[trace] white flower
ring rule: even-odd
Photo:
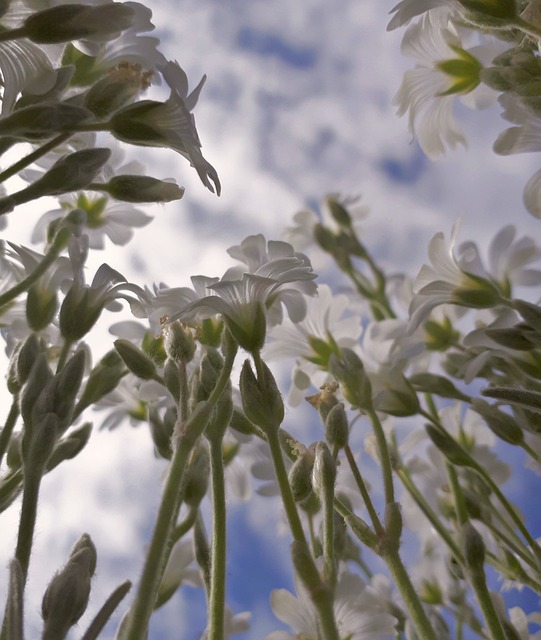
[[[269,332],[270,342],[265,346],[264,355],[265,359],[276,359],[295,358],[297,362],[293,384],[296,389],[302,390],[303,397],[310,383],[318,388],[328,380],[327,370],[329,358],[333,352],[339,354],[341,348],[351,348],[355,346],[362,330],[361,319],[358,315],[345,316],[346,311],[351,308],[351,300],[345,295],[334,295],[328,285],[321,285],[318,290],[318,296],[307,300],[307,307],[305,319],[297,323],[286,318],[283,323],[272,328]],[[290,391],[290,402],[297,405],[302,398]]]
[[[164,103],[147,100],[134,103],[115,113],[110,121],[111,133],[122,141],[142,146],[167,147],[176,151],[188,159],[207,188],[219,195],[221,190],[220,182],[215,169],[206,161],[201,152],[201,144],[195,125],[195,119],[191,112],[196,104],[207,76],[204,76],[197,87],[189,94],[187,76],[178,63],[169,61],[164,65],[157,66],[171,90],[169,99]]]
[[[418,65],[404,74],[403,81],[394,99],[394,103],[398,106],[398,116],[409,112],[409,127],[411,134],[415,134],[422,149],[430,158],[434,159],[444,154],[446,145],[452,148],[459,144],[465,145],[466,141],[456,124],[452,112],[455,97],[469,94],[469,106],[483,109],[496,99],[496,92],[483,88],[481,96],[476,100],[471,93],[479,86],[482,65],[478,58],[492,59],[497,51],[491,43],[484,48],[477,47],[468,51],[464,49],[457,30],[450,24],[444,28],[434,19],[434,15],[431,11],[418,23],[410,26],[405,33],[402,45],[402,52],[416,59]]]
[[[415,294],[410,305],[410,326],[409,331],[413,332],[428,316],[436,306],[447,303],[458,304],[469,307],[480,308],[494,306],[499,300],[498,292],[490,282],[487,272],[480,272],[468,271],[462,267],[454,253],[454,246],[459,225],[454,226],[449,248],[445,246],[444,236],[441,232],[434,235],[429,244],[428,251],[431,265],[422,265],[414,284],[414,290]],[[470,262],[469,269],[478,265]]]
[[[401,0],[390,12],[393,16],[387,27],[388,31],[393,30],[408,23],[414,18],[428,11],[432,11],[432,15],[437,14],[440,18],[440,24],[444,24],[448,20],[451,10],[457,7],[457,0]],[[439,8],[445,8],[445,12],[434,12],[433,10]]]
[[[377,591],[365,584],[359,576],[344,571],[339,578],[335,592],[334,613],[340,637],[350,640],[372,640],[394,636],[396,619],[386,611],[386,604]],[[285,589],[274,590],[271,594],[271,605],[276,617],[290,626],[294,634],[282,631],[275,631],[267,636],[265,640],[294,640],[298,638],[305,640],[317,640],[319,636],[316,612],[306,590],[299,580],[296,580],[297,597]]]
[[[304,293],[315,293],[316,287],[312,280],[316,277],[307,258],[301,254],[294,254],[292,247],[286,243],[269,241],[267,246],[263,235],[249,237],[239,246],[229,250],[231,255],[245,263],[245,267],[236,267],[229,269],[219,281],[206,285],[206,289],[212,294],[198,299],[179,310],[171,319],[180,319],[187,321],[221,315],[228,325],[229,329],[242,347],[248,350],[262,348],[267,324],[281,321],[283,316],[281,305],[286,307],[289,317],[296,321],[302,320],[306,311],[306,303]]]

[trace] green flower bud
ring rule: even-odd
[[[114,3],[94,6],[90,5],[66,4],[54,7],[35,13],[26,19],[21,30],[23,36],[36,43],[43,44],[53,44],[88,38],[98,38],[102,40],[114,39],[119,33],[133,25],[134,11],[127,3]]]
[[[149,380],[156,379],[157,375],[156,367],[150,358],[142,351],[136,347],[133,343],[128,340],[122,339],[117,339],[114,343],[115,348],[119,354],[127,368],[136,376],[144,380]]]
[[[541,333],[541,307],[535,304],[522,300],[513,300],[512,302],[513,306],[528,324],[529,325]]]
[[[42,418],[39,422],[34,425],[33,434],[29,442],[23,441],[23,460],[26,472],[36,473],[39,470],[44,469],[55,447],[59,433],[59,422],[57,417],[54,413],[49,413]]]
[[[329,370],[333,376],[337,379],[343,390],[344,396],[349,403],[354,407],[367,410],[372,410],[372,391],[370,379],[366,372],[362,362],[355,352],[350,349],[343,349],[341,358],[337,357],[335,354],[331,355],[329,362]]]
[[[230,427],[236,431],[242,434],[247,435],[257,435],[260,433],[258,429],[244,414],[240,409],[234,407],[230,423]]]
[[[541,413],[541,393],[518,388],[508,387],[490,387],[481,391],[482,395],[496,399],[503,403],[526,408],[537,413]]]
[[[473,466],[472,460],[467,453],[449,434],[442,430],[434,427],[433,425],[427,424],[425,427],[427,433],[433,443],[450,462],[458,466],[465,466],[469,467]]]
[[[278,430],[284,418],[284,404],[275,380],[268,366],[263,361],[261,369],[262,378],[258,379],[254,374],[249,360],[245,360],[242,369],[239,383],[244,412],[248,418],[265,432]]]
[[[55,575],[48,586],[42,602],[42,615],[44,622],[43,640],[53,640],[65,637],[71,627],[80,619],[87,607],[90,595],[91,579],[95,572],[97,556],[95,548],[89,536],[85,533],[76,544],[64,569]]]
[[[365,545],[369,548],[374,551],[378,550],[379,546],[379,539],[371,527],[361,518],[352,513],[346,516],[345,519],[346,524],[350,527],[355,536]]]
[[[20,394],[20,410],[25,426],[25,432],[28,433],[32,425],[32,413],[37,400],[47,385],[53,378],[53,374],[49,367],[47,358],[45,354],[41,353],[36,359],[26,382]]]
[[[298,457],[290,469],[288,476],[293,495],[296,502],[300,502],[304,500],[309,496],[313,489],[312,482],[312,473],[315,459],[313,447],[310,447]]]
[[[59,374],[56,375],[54,381],[54,413],[59,417],[60,427],[63,432],[70,424],[74,409],[76,397],[81,385],[86,365],[86,353],[83,348],[79,348],[69,360]]]
[[[56,102],[52,103],[42,103],[15,110],[11,114],[0,119],[0,136],[8,135],[16,139],[34,142],[49,138],[55,133],[67,132],[88,121],[92,118],[92,113],[86,108],[67,103]]]
[[[173,321],[165,325],[163,330],[164,340],[164,348],[167,356],[174,361],[187,363],[192,361],[196,351],[196,344],[194,339],[193,332],[190,328],[179,321]]]
[[[403,417],[415,415],[419,412],[420,407],[418,398],[416,392],[405,377],[399,371],[391,371],[387,382],[384,389],[381,390],[374,399],[374,405],[375,409],[394,416]]]
[[[499,21],[512,22],[517,16],[517,10],[515,0],[459,0],[460,3],[466,10],[475,12],[475,22],[479,20],[487,26],[494,25],[492,19]]]
[[[312,476],[313,486],[317,491],[322,501],[329,498],[334,495],[334,489],[336,478],[336,463],[326,443],[320,441],[316,443],[315,452],[315,457]]]
[[[123,175],[113,177],[107,184],[92,184],[93,188],[107,193],[114,198],[121,201],[136,203],[163,203],[181,199],[184,194],[184,188],[179,187],[175,182],[164,181],[149,176],[133,175]]]
[[[170,358],[167,358],[164,367],[163,377],[165,385],[173,398],[177,403],[180,401],[181,393],[180,373],[178,364]]]
[[[512,445],[521,445],[524,440],[524,434],[522,429],[512,416],[489,404],[477,398],[472,403],[474,410],[484,418],[486,424],[495,435],[502,440]]]
[[[86,445],[89,441],[92,430],[92,423],[87,422],[80,427],[71,431],[68,435],[60,440],[56,445],[46,464],[46,468],[48,472],[57,466],[62,462],[66,460],[75,458]]]
[[[126,375],[126,369],[122,360],[116,350],[111,350],[105,355],[91,371],[88,378],[84,389],[76,408],[77,414],[80,414],[86,408],[94,404],[106,395],[115,389],[124,375]]]
[[[294,569],[309,593],[316,593],[320,594],[322,590],[326,588],[322,581],[310,551],[306,543],[295,540],[291,545],[291,553]]]
[[[58,301],[56,291],[48,290],[37,285],[33,285],[28,291],[26,302],[26,316],[29,327],[34,331],[38,332],[47,327],[52,321],[57,311]]]
[[[154,405],[150,405],[148,411],[148,420],[152,439],[154,443],[156,453],[163,458],[168,460],[172,457],[171,443],[171,439],[176,421],[177,417],[176,409],[171,407],[167,409],[162,420],[157,409]]]
[[[336,199],[331,196],[325,197],[325,201],[328,207],[332,217],[339,226],[345,228],[351,228],[351,217],[349,213],[345,207],[339,203]]]
[[[31,333],[24,342],[19,342],[15,347],[10,357],[7,376],[7,384],[9,392],[14,395],[18,393],[26,381],[37,358],[41,351],[39,340],[35,334]]]
[[[190,460],[186,473],[183,500],[190,508],[197,508],[207,493],[210,470],[210,465],[208,449],[206,445],[202,443],[193,451]]]
[[[326,227],[320,224],[316,224],[314,227],[314,236],[317,243],[322,249],[324,251],[331,254],[335,253],[336,245],[336,238],[332,231]]]
[[[409,378],[409,382],[417,392],[430,393],[441,397],[454,399],[467,402],[471,399],[456,388],[450,380],[444,376],[427,372],[425,373],[418,373],[413,375]]]
[[[479,533],[468,520],[462,526],[459,533],[459,541],[468,571],[473,575],[484,576],[485,545],[482,537]]]
[[[471,287],[458,287],[452,293],[452,302],[458,305],[478,309],[494,307],[502,302],[500,294],[497,288],[488,280],[479,276],[468,274],[468,278],[471,282]]]

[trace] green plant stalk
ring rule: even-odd
[[[223,640],[224,635],[226,565],[226,508],[222,438],[211,438],[210,443],[212,498],[213,524],[211,554],[211,578],[209,606],[208,640]]]
[[[327,583],[334,591],[337,577],[334,538],[334,487],[330,488],[324,487],[322,491],[322,503],[324,515],[323,524],[323,540],[324,576]]]
[[[427,616],[422,604],[416,591],[403,564],[399,554],[398,548],[391,547],[385,550],[382,556],[386,562],[395,583],[401,594],[414,626],[418,637],[423,640],[439,640]]]
[[[6,422],[0,433],[0,465],[9,445],[10,440],[19,415],[18,397],[14,396]]]
[[[384,532],[384,529],[378,516],[371,499],[366,486],[352,452],[348,443],[344,449],[349,465],[370,517],[374,530],[378,536],[382,536]]]
[[[66,229],[59,232],[55,238],[48,252],[44,257],[41,263],[23,280],[0,296],[0,308],[13,300],[22,293],[29,290],[32,285],[47,271],[64,249],[71,233]]]
[[[456,470],[452,464],[447,461],[446,463],[446,467],[450,485],[454,501],[458,524],[461,525],[468,521],[468,516],[463,494],[458,481]]]
[[[129,580],[118,586],[107,599],[100,609],[89,627],[81,639],[82,640],[97,640],[101,632],[107,623],[112,614],[131,588],[132,584]]]
[[[122,640],[139,640],[142,630],[146,629],[152,612],[172,543],[173,531],[180,507],[188,459],[195,443],[185,438],[181,438],[172,458],[157,517],[154,530],[144,565],[143,572],[125,630],[122,634]],[[236,353],[236,349],[231,349],[226,355],[225,362],[216,385],[209,398],[209,402],[215,406],[228,382]]]
[[[484,571],[479,572],[468,572],[470,580],[469,581],[476,595],[481,611],[489,632],[490,640],[508,640],[504,631],[490,595],[486,582]]]
[[[378,449],[383,478],[385,502],[388,504],[395,502],[392,472],[392,467],[386,437],[380,421],[375,411],[371,410],[367,412],[371,421]]]
[[[175,527],[173,535],[173,544],[175,543],[191,529],[194,525],[197,519],[198,513],[198,508],[191,508],[185,518]]]
[[[462,555],[454,540],[437,515],[426,501],[413,482],[408,472],[404,467],[400,467],[396,472],[403,485],[412,497],[419,508],[427,518],[437,532],[447,545],[452,553],[460,562]]]
[[[15,556],[20,564],[24,583],[27,578],[37,513],[40,486],[44,470],[44,468],[33,468],[26,464],[23,476],[23,492],[18,534]]]
[[[276,476],[280,490],[283,504],[293,537],[296,543],[306,549],[306,557],[310,557],[311,564],[310,569],[311,573],[321,581],[318,570],[309,550],[305,535],[289,483],[287,473],[282,454],[278,430],[268,430],[267,439],[271,452]],[[323,635],[323,640],[340,640],[336,626],[331,598],[325,596],[314,598],[313,593],[309,590],[313,603],[316,608]]]
[[[56,147],[68,140],[73,134],[71,133],[62,133],[35,150],[0,173],[0,184],[12,177]]]
[[[190,454],[193,448],[193,443],[185,439],[181,439],[173,455],[156,520],[155,526],[145,561],[143,571],[133,605],[129,614],[129,618],[126,628],[121,637],[126,640],[139,640],[148,623],[153,610],[166,562],[170,552],[173,528],[179,511],[184,484],[185,472]]]
[[[537,39],[541,38],[541,29],[538,27],[518,16],[517,16],[511,24],[525,33],[532,36]]]

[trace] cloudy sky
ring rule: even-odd
[[[408,134],[406,119],[397,119],[392,101],[404,72],[412,63],[400,57],[401,32],[386,33],[387,15],[394,3],[387,0],[273,0],[184,0],[152,0],[154,19],[165,55],[181,63],[194,87],[204,73],[209,76],[195,113],[204,155],[217,168],[224,189],[220,198],[210,195],[184,160],[167,151],[137,152],[149,165],[149,174],[162,178],[173,177],[187,189],[183,201],[154,209],[155,220],[124,249],[110,247],[98,257],[141,284],[162,280],[171,286],[187,286],[190,274],[220,275],[230,263],[225,250],[251,233],[263,232],[268,238],[279,238],[297,210],[316,206],[328,192],[360,196],[372,212],[363,228],[365,240],[385,266],[414,274],[425,259],[428,240],[438,230],[448,234],[457,217],[462,217],[462,238],[474,239],[484,246],[502,225],[512,222],[524,233],[537,235],[539,226],[522,206],[522,187],[538,166],[535,156],[497,157],[491,150],[493,141],[506,124],[500,119],[498,105],[482,113],[456,108],[470,145],[434,163],[427,160]],[[136,556],[149,537],[165,465],[152,460],[150,438],[144,429],[125,426],[111,433],[96,433],[89,448],[74,462],[67,463],[43,483],[43,504],[36,535],[36,561],[31,570],[28,616],[36,622],[41,594],[48,579],[65,559],[66,551],[82,531],[89,531],[101,553],[91,609],[98,607],[107,589],[138,573]],[[236,613],[248,608],[256,613],[252,631],[241,638],[255,640],[277,627],[264,594],[271,588],[289,585],[287,539],[276,539],[276,513],[259,497],[250,511],[231,497],[232,528],[229,573],[230,603]],[[203,615],[193,620],[194,602],[202,603],[196,591],[188,589],[164,613],[151,635],[152,640],[175,638],[196,640],[205,624]],[[3,566],[17,519],[17,507],[3,516],[0,535]],[[254,527],[269,547],[267,556],[246,539]],[[29,227],[19,221],[11,226],[23,238]],[[27,637],[38,637],[34,626]]]

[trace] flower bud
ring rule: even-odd
[[[35,333],[31,333],[24,342],[18,344],[11,355],[7,374],[8,386],[10,393],[14,394],[19,392],[26,381],[38,356],[41,352],[40,342]]]
[[[80,618],[86,609],[89,600],[91,579],[95,572],[97,555],[94,545],[88,535],[84,534],[75,545],[64,569],[55,575],[48,586],[42,601],[42,615],[44,622],[43,640],[52,640],[65,637],[70,629]]]
[[[361,409],[372,410],[372,392],[371,383],[361,360],[353,350],[346,348],[342,350],[341,358],[332,353],[329,362],[329,370],[333,376],[337,379],[343,390],[344,396],[352,406]]]
[[[374,406],[376,410],[398,417],[405,417],[414,415],[418,413],[420,408],[419,401],[416,393],[411,385],[408,381],[399,371],[391,370],[388,375],[388,379],[385,384],[384,388],[378,393],[374,399]]]
[[[365,545],[372,550],[375,551],[379,548],[379,540],[377,536],[370,526],[361,518],[352,513],[345,517],[345,521],[357,538]]]
[[[113,177],[107,184],[96,184],[92,187],[107,193],[114,198],[121,201],[136,203],[163,203],[181,199],[184,194],[184,188],[179,187],[174,181],[164,181],[152,177],[139,175],[123,175]]]
[[[52,453],[57,441],[59,433],[59,422],[57,416],[50,412],[40,419],[40,421],[35,423],[33,429],[33,434],[29,442],[23,441],[23,459],[25,470],[35,473],[39,470],[44,469]]]
[[[454,399],[469,402],[469,397],[457,389],[449,379],[441,375],[426,372],[412,375],[409,379],[410,383],[417,392],[430,393],[441,397]]]
[[[487,425],[494,434],[503,441],[513,445],[521,445],[524,440],[524,434],[522,429],[512,416],[489,404],[477,398],[472,403],[473,409],[483,417]]]
[[[28,291],[26,302],[26,316],[29,327],[34,331],[38,332],[47,327],[52,321],[56,313],[58,302],[56,291],[43,288],[38,285],[33,285]]]
[[[288,476],[293,496],[296,502],[300,502],[306,499],[312,491],[312,473],[314,465],[314,449],[310,447],[298,457],[290,469]]]
[[[156,367],[150,358],[142,351],[136,347],[133,343],[128,340],[122,339],[117,339],[114,343],[115,348],[126,366],[134,375],[144,380],[149,380],[156,379],[157,375]]]
[[[61,371],[54,377],[54,413],[58,416],[61,430],[64,431],[70,424],[74,409],[76,397],[81,385],[86,365],[86,354],[84,348],[78,348]]]
[[[314,227],[314,236],[317,243],[322,249],[324,251],[331,254],[335,253],[336,244],[336,240],[335,236],[331,230],[324,226],[320,224],[316,224]]]
[[[468,520],[462,526],[459,533],[460,537],[460,546],[465,560],[466,566],[471,574],[478,576],[484,575],[485,545],[482,537],[479,533]]]
[[[197,508],[207,493],[210,470],[210,466],[208,449],[204,442],[194,450],[191,455],[189,465],[186,471],[185,484],[183,500],[190,508]]]
[[[92,118],[92,114],[88,109],[68,103],[56,102],[52,103],[41,103],[16,110],[9,115],[0,119],[0,136],[8,135],[19,140],[36,141],[48,138],[55,132],[59,133],[73,130],[77,126],[86,122]]]
[[[265,432],[278,430],[284,418],[284,404],[275,380],[268,366],[263,361],[261,367],[262,379],[257,379],[253,372],[249,360],[245,360],[242,369],[239,383],[244,412],[248,418]]]
[[[216,405],[212,418],[206,430],[205,434],[209,441],[217,440],[221,442],[229,425],[233,411],[233,404],[231,387],[231,383],[228,382]]]
[[[257,427],[248,419],[240,409],[234,407],[230,423],[230,427],[236,431],[242,434],[247,435],[258,435],[259,431]]]
[[[86,445],[89,441],[92,429],[92,423],[87,422],[80,427],[72,431],[65,437],[58,442],[55,447],[47,462],[46,467],[47,473],[62,462],[66,460],[75,458]]]
[[[172,453],[171,446],[171,439],[176,421],[176,409],[171,407],[166,410],[163,420],[160,416],[156,407],[151,404],[148,410],[148,419],[152,440],[153,440],[156,454],[167,460],[171,458]]]
[[[453,438],[446,432],[440,429],[435,428],[433,425],[427,424],[425,427],[427,433],[433,443],[450,462],[458,466],[465,466],[469,467],[473,466],[471,458]]]
[[[94,404],[106,395],[115,389],[124,375],[126,375],[126,369],[122,360],[116,350],[111,350],[105,355],[91,371],[86,382],[85,387],[76,408],[78,415],[86,408]]]
[[[345,228],[351,228],[351,217],[347,209],[334,198],[332,196],[328,196],[325,200],[330,212],[332,217],[339,226]]]
[[[84,106],[90,110],[98,119],[105,119],[121,108],[133,102],[142,90],[146,90],[150,85],[150,80],[152,76],[152,71],[143,71],[142,65],[126,62],[122,62],[110,70],[105,76],[97,80],[87,92],[84,101]]]
[[[94,6],[90,5],[66,4],[53,7],[35,13],[26,19],[22,28],[25,37],[36,43],[43,44],[53,44],[82,39],[95,38],[102,40],[114,39],[120,32],[132,26],[135,13],[133,8],[126,3],[113,2],[108,4]]]
[[[164,364],[163,379],[166,387],[177,404],[180,400],[181,396],[181,386],[179,366],[175,361],[168,357]]]
[[[30,373],[20,395],[20,410],[25,426],[25,433],[31,428],[32,420],[32,411],[37,400],[47,385],[53,378],[53,374],[49,367],[46,355],[41,352],[35,360]]]
[[[325,432],[327,440],[335,453],[340,449],[344,448],[348,444],[349,434],[349,425],[347,416],[343,402],[339,402],[331,409],[327,416],[325,423]]]
[[[179,321],[173,321],[165,325],[163,329],[164,341],[164,348],[168,357],[177,362],[191,362],[196,352],[196,344],[194,339],[192,330],[190,328]]]
[[[312,475],[312,482],[322,501],[326,498],[330,497],[334,495],[334,487],[336,479],[336,463],[326,443],[320,441],[316,443],[315,452],[315,457]]]

